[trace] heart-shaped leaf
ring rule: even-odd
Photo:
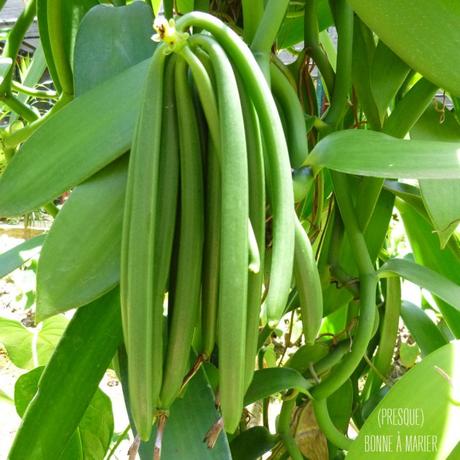
[[[46,364],[49,360],[57,344],[60,339],[68,321],[62,314],[49,319],[38,325],[36,330],[29,329],[24,326],[18,321],[0,317],[0,341],[5,347],[9,357],[13,364],[20,368],[27,369]]]

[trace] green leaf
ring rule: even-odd
[[[335,425],[342,433],[346,435],[352,414],[353,404],[353,388],[351,380],[347,380],[339,389],[328,398],[327,403],[329,413]],[[330,454],[330,458],[335,458],[338,448],[328,441],[328,446]]]
[[[35,342],[36,350],[38,361],[38,365],[46,365],[49,361],[54,351],[66,328],[68,321],[66,317],[62,315],[58,315],[47,319],[41,323],[41,327],[37,334]]]
[[[447,456],[447,460],[459,460],[460,458],[460,442],[459,442],[450,453],[448,457]]]
[[[391,180],[387,180],[384,184],[384,188],[389,191],[402,200],[407,203],[423,217],[429,220],[424,206],[421,197],[419,188],[415,186],[401,182]]]
[[[184,14],[188,12],[193,11],[195,2],[195,0],[176,0],[175,2],[177,14]]]
[[[146,60],[132,67],[74,100],[45,122],[22,146],[0,178],[0,216],[11,216],[24,214],[53,199],[65,191],[85,180],[130,149],[132,135],[139,107],[144,79],[149,62]]]
[[[119,272],[122,219],[128,160],[126,156],[102,170],[76,188],[54,222],[40,258],[37,279],[37,313],[41,318],[89,303],[114,287],[119,282]],[[75,55],[75,88],[79,94],[86,92],[101,83],[152,54],[153,43],[150,39],[152,15],[150,7],[143,3],[137,2],[125,7],[114,8],[101,5],[92,9],[83,20],[78,34]]]
[[[46,235],[45,234],[41,234],[23,242],[11,249],[5,252],[0,255],[0,278],[2,278],[21,266],[36,255],[40,253],[41,248]]]
[[[188,459],[211,460],[231,460],[231,456],[227,438],[224,432],[220,434],[213,449],[208,449],[203,439],[208,431],[219,418],[215,405],[214,395],[206,378],[204,370],[200,369],[187,386],[184,394],[174,402],[170,410],[164,433],[162,444],[161,459],[166,460]],[[153,456],[156,433],[154,427],[149,443],[141,442],[139,452],[140,460],[151,460]],[[122,382],[125,400],[129,402],[126,367],[126,354],[120,352],[119,356]],[[130,414],[129,404],[127,413]]]
[[[279,48],[289,48],[303,41],[304,37],[304,19],[303,14],[295,14],[291,16],[288,13],[283,22],[280,28],[277,39],[277,44]],[[328,1],[326,0],[317,0],[316,3],[319,30],[322,31],[333,24],[333,20]]]
[[[124,156],[95,175],[76,188],[58,215],[45,241],[39,261],[37,275],[37,317],[46,318],[60,312],[84,305],[106,293],[118,283],[121,247],[121,235],[124,199],[127,175],[128,156]]]
[[[0,343],[2,343],[6,350],[9,358],[15,366],[26,369],[34,367],[33,365],[32,352],[32,335],[25,326],[24,326],[18,321],[0,317]]]
[[[307,394],[309,389],[312,387],[312,383],[303,377],[299,372],[294,369],[288,368],[280,368],[268,368],[255,371],[253,379],[248,389],[244,399],[244,405],[246,406],[254,402],[265,398],[276,393],[290,389],[294,389],[301,393]]]
[[[438,328],[424,311],[419,307],[407,301],[403,301],[401,307],[401,316],[406,326],[417,343],[420,348],[423,356],[427,355],[446,344],[447,341]]]
[[[296,370],[302,374],[309,369],[310,364],[314,364],[313,365],[321,359],[327,356],[330,350],[331,343],[327,342],[315,342],[317,343],[302,346],[291,356],[287,362],[284,367],[291,368]]]
[[[232,457],[233,460],[256,460],[275,446],[277,439],[277,437],[271,434],[265,427],[260,426],[256,426],[243,431],[239,434],[231,441],[230,445]]]
[[[407,76],[409,72],[410,68],[394,53],[380,40],[375,51],[370,73],[371,79],[371,87],[375,102],[379,111],[380,118],[382,122],[386,115],[388,107]]]
[[[431,460],[435,458],[446,458],[460,439],[460,432],[452,427],[460,425],[460,407],[459,400],[460,374],[457,368],[457,364],[460,357],[460,342],[456,341],[441,348],[428,356],[402,377],[391,389],[368,418],[360,431],[358,438],[354,441],[348,454],[347,460],[402,458],[413,458],[419,460]],[[431,442],[424,447],[410,452],[410,447],[418,435],[423,440]],[[376,446],[376,441],[386,442],[391,448],[369,451],[371,441]],[[412,416],[413,423],[399,423],[399,418],[392,418],[393,413],[397,417],[401,414]],[[398,436],[401,442],[399,451]]]
[[[28,406],[36,393],[39,381],[45,367],[38,367],[20,376],[17,380],[15,384],[14,391],[14,401],[17,413],[22,418]]]
[[[66,326],[67,320],[64,316],[60,315],[45,321],[33,330],[27,328],[18,321],[0,317],[0,341],[6,349],[9,358],[15,366],[25,369],[30,369],[36,366],[45,364],[49,361],[50,357]]]
[[[411,344],[403,342],[400,347],[399,353],[401,362],[406,368],[410,368],[414,366],[418,357],[420,353],[420,350],[417,344]]]
[[[431,141],[402,140],[394,138],[378,132],[363,130],[346,130],[331,134],[318,143],[307,158],[306,163],[317,168],[323,167],[350,174],[387,178],[449,179],[460,179],[460,143],[451,143]]]
[[[5,77],[11,68],[13,61],[10,57],[0,57],[0,84],[2,83]]]
[[[416,2],[402,2],[398,0],[350,0],[350,5],[360,17],[380,38],[394,52],[411,67],[433,82],[456,95],[460,95],[460,62],[458,26],[460,22],[460,4],[455,0],[420,0]],[[436,18],[436,23],[440,26],[434,26],[432,18]]]
[[[85,412],[71,440],[61,456],[61,458],[69,459],[76,458],[83,460],[88,458],[95,459],[103,459],[108,448],[112,437],[114,424],[111,400],[105,393],[98,389]],[[23,417],[26,410],[38,390],[39,381],[44,370],[44,367],[38,367],[27,373],[20,376],[15,385],[15,405],[19,416]]]
[[[66,330],[40,380],[38,393],[28,408],[9,455],[10,460],[22,460],[26,458],[44,458],[45,452],[47,460],[62,459],[61,455],[72,437],[91,401],[101,379],[122,339],[119,299],[119,290],[115,289],[91,304],[78,310]]]
[[[424,203],[435,229],[440,239],[441,246],[444,247],[460,222],[460,200],[457,199],[460,194],[460,180],[423,180],[419,182]],[[454,114],[446,108],[442,115],[433,108],[435,107],[430,107],[424,114],[411,131],[411,139],[431,140],[460,143],[460,126]]]
[[[97,389],[79,424],[76,434],[79,438],[79,442],[82,448],[83,454],[82,460],[90,458],[99,459],[103,459],[110,445],[114,429],[114,422],[112,410],[112,404],[110,398],[101,390]],[[65,459],[65,453],[60,457]]]
[[[432,232],[432,228],[422,216],[411,207],[402,201],[398,200],[397,207],[403,219],[405,228],[416,262],[425,266],[443,275],[455,283],[460,285],[460,272],[458,269],[459,259],[449,246],[445,249],[440,249],[438,237]],[[438,298],[435,298],[437,304],[449,327],[456,337],[460,337],[460,314],[456,309]]]
[[[152,56],[155,46],[151,39],[153,19],[152,10],[145,2],[135,2],[127,6],[117,7],[109,7],[105,5],[99,5],[91,9],[83,19],[79,28],[75,44],[74,67],[75,91],[76,96],[84,93],[106,80],[136,64]]]
[[[162,3],[161,0],[152,0],[153,11],[154,11],[155,16],[159,14],[158,13],[160,9],[161,3]]]
[[[379,269],[378,274],[381,278],[396,275],[402,277],[415,284],[431,292],[460,311],[460,286],[447,278],[428,268],[404,259],[390,259]]]

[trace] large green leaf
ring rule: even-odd
[[[423,355],[427,355],[446,344],[447,341],[435,324],[421,308],[407,301],[403,301],[401,307],[401,317],[420,348]]]
[[[78,310],[66,330],[40,380],[37,394],[28,408],[9,455],[9,460],[38,459],[46,458],[47,460],[62,459],[61,455],[74,434],[98,387],[100,381],[122,339],[119,299],[119,290],[115,289],[91,304]]]
[[[459,260],[455,253],[448,247],[444,249],[440,249],[438,237],[433,233],[432,229],[427,220],[418,213],[417,208],[413,208],[401,200],[397,200],[397,207],[403,219],[405,228],[416,262],[425,266],[441,274],[456,284],[460,284],[460,279]],[[460,338],[460,313],[453,307],[436,297],[436,302],[450,328],[457,338]]]
[[[51,200],[63,192],[85,180],[124,153],[130,148],[132,135],[139,108],[144,79],[149,62],[146,60],[114,77],[74,100],[45,122],[24,144],[9,165],[0,179],[0,216],[15,216],[30,211]]]
[[[37,272],[37,316],[43,319],[60,312],[86,304],[113,288],[119,282],[119,273],[123,208],[127,174],[128,157],[124,156],[95,175],[76,188],[54,222],[42,249]]]
[[[297,370],[289,368],[280,368],[268,368],[259,370],[254,373],[254,376],[245,396],[244,401],[245,406],[254,402],[265,398],[278,392],[294,389],[302,393],[307,393],[312,386],[312,382],[304,378]]]
[[[45,234],[41,234],[23,242],[11,249],[5,252],[0,255],[0,279],[21,266],[36,255],[40,253],[41,248],[46,235]]]
[[[37,280],[37,311],[39,316],[44,317],[88,303],[111,289],[118,282],[123,208],[128,158],[124,157],[108,166],[76,188],[54,222],[40,259]],[[105,6],[94,7],[87,15],[82,22],[77,39],[75,57],[75,87],[78,95],[87,92],[109,78],[138,63],[153,53],[153,43],[150,38],[152,17],[151,8],[143,3],[137,2],[125,7],[114,8]]]
[[[153,18],[152,10],[145,2],[135,2],[127,6],[113,7],[105,5],[96,6],[89,11],[82,21],[77,35],[75,47],[74,64],[75,94],[80,95],[97,85],[147,58],[153,54],[155,45],[151,39]]]
[[[331,134],[318,143],[307,158],[306,163],[316,168],[324,167],[345,173],[386,178],[450,179],[460,179],[460,143],[453,143],[430,141],[400,140],[378,132],[364,130],[346,130]]]
[[[457,199],[460,195],[460,180],[420,180],[420,187],[424,203],[432,222],[439,237],[443,248],[455,230],[460,222],[460,200]],[[454,114],[447,109],[441,114],[434,109],[434,107],[430,107],[419,120],[410,133],[412,139],[431,140],[460,143],[460,126]]]
[[[397,458],[404,459],[430,460],[446,458],[460,439],[458,427],[460,423],[460,391],[460,375],[458,364],[460,357],[460,342],[456,341],[441,348],[428,356],[405,375],[395,384],[368,418],[360,431],[358,438],[353,442],[347,457],[348,460],[360,460],[364,458],[381,459]],[[376,448],[379,442],[381,449]],[[414,445],[419,447],[411,450]],[[413,444],[417,440],[422,442]]]
[[[98,389],[93,397],[91,402],[85,412],[71,440],[60,457],[67,460],[74,459],[103,459],[110,444],[113,432],[114,422],[113,417],[111,400],[105,393]],[[43,367],[38,367],[27,373],[20,376],[15,385],[14,399],[17,412],[22,417],[37,391],[39,381],[44,369]]]
[[[62,315],[47,319],[34,330],[24,327],[21,322],[14,320],[0,317],[0,341],[6,349],[9,357],[15,366],[25,369],[31,369],[37,366],[46,364],[49,360],[67,324],[67,319]]]
[[[459,51],[460,43],[459,27],[460,21],[460,3],[456,0],[419,0],[415,2],[395,0],[349,0],[350,5],[366,24],[403,60],[430,80],[456,95],[460,95],[460,55]],[[436,22],[437,26],[432,25],[434,17]]]
[[[384,277],[397,275],[431,292],[460,311],[460,286],[438,273],[428,268],[405,259],[390,259],[379,269],[378,273],[380,277]]]

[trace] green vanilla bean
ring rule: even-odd
[[[323,301],[321,283],[319,274],[310,241],[297,216],[295,216],[296,234],[295,242],[294,273],[297,290],[299,296],[300,308],[302,317],[303,331],[306,343],[310,344],[314,343],[320,329],[323,315]]]
[[[169,409],[180,391],[188,367],[193,334],[199,313],[201,287],[204,225],[204,212],[201,144],[192,90],[188,78],[186,61],[178,56],[175,75],[176,95],[180,152],[180,174],[181,206],[178,245],[178,259],[173,288],[172,311],[168,311],[168,316],[171,317],[162,388],[160,396],[160,409]]]
[[[137,431],[142,440],[149,440],[154,411],[157,405],[162,381],[163,355],[163,302],[154,291],[155,268],[154,270],[156,215],[153,211],[157,203],[159,165],[163,108],[163,93],[165,60],[164,45],[159,45],[156,50],[151,61],[146,79],[143,102],[135,129],[130,159],[125,205],[122,239],[120,290],[123,329],[128,358],[128,367],[131,408]]]
[[[176,23],[177,29],[181,31],[186,30],[192,26],[199,27],[208,31],[216,38],[233,61],[240,74],[247,92],[251,97],[258,114],[266,148],[267,175],[271,190],[270,197],[273,220],[273,228],[272,261],[270,273],[270,285],[264,305],[265,318],[269,323],[271,327],[275,327],[283,313],[290,290],[290,280],[286,273],[292,273],[294,249],[294,226],[292,209],[294,205],[291,174],[288,152],[283,130],[271,92],[259,67],[250,50],[242,41],[237,34],[215,17],[201,12],[194,12],[183,16]]]
[[[221,407],[225,428],[229,432],[233,433],[239,424],[243,407],[245,367],[245,359],[249,244],[248,239],[249,203],[247,153],[244,131],[244,120],[235,76],[231,65],[222,47],[211,37],[201,35],[194,37],[194,42],[202,47],[209,55],[213,63],[216,83],[220,125],[221,171],[221,187],[222,199],[221,203],[220,272],[217,334],[219,350],[219,391]]]
[[[264,278],[265,248],[265,209],[266,205],[263,148],[263,143],[258,116],[240,78],[238,82],[243,113],[245,125],[248,156],[248,172],[251,179],[249,186],[249,214],[259,252],[259,273],[249,272],[248,277],[247,329],[246,342],[245,388],[249,388],[254,372],[255,362],[258,349],[258,343],[262,290]]]
[[[308,149],[307,134],[304,113],[296,92],[283,73],[274,63],[270,63],[270,74],[272,90],[277,101],[281,106],[286,119],[286,138],[288,145],[290,160],[292,168],[299,168],[303,163],[308,153]]]
[[[220,262],[220,231],[221,211],[220,207],[221,197],[221,177],[220,166],[214,144],[210,141],[208,147],[206,166],[205,197],[205,226],[204,249],[203,274],[202,301],[202,348],[201,352],[205,359],[209,359],[214,348],[216,340],[217,316],[217,310],[219,291],[219,286],[220,272],[219,268]]]

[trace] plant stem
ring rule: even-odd
[[[336,427],[331,419],[328,409],[327,404],[327,398],[322,400],[313,400],[312,403],[317,423],[319,427],[324,434],[331,443],[343,450],[349,450],[353,441],[347,437]]]
[[[369,342],[372,336],[376,311],[375,306],[375,298],[377,282],[377,277],[367,249],[367,245],[358,223],[349,192],[347,176],[336,172],[331,173],[333,181],[336,197],[358,270],[360,281],[360,314],[358,326],[354,336],[352,349],[332,371],[327,378],[311,391],[313,397],[318,400],[325,399],[340,388],[355,370],[365,353]]]
[[[116,450],[119,446],[125,437],[128,433],[131,427],[130,424],[128,424],[124,431],[120,434],[117,440],[110,450],[106,458],[106,460],[110,460],[114,454]]]
[[[278,420],[277,427],[277,431],[290,456],[292,460],[303,460],[303,457],[291,433],[291,429],[290,425],[291,421],[292,413],[296,405],[296,401],[294,397],[294,399],[286,400],[283,403],[280,414]]]
[[[8,91],[7,93],[0,97],[0,100],[5,103],[8,107],[29,122],[33,122],[39,119],[39,115],[29,106],[25,104],[15,97]]]
[[[332,0],[332,5],[335,11],[335,22],[338,34],[337,67],[334,89],[332,95],[331,102],[331,106],[326,115],[325,121],[337,129],[342,121],[346,111],[348,100],[348,96],[351,88],[352,72],[353,23],[353,11],[346,0]]]
[[[391,277],[387,279],[385,310],[385,314],[380,335],[380,340],[377,353],[374,360],[375,371],[370,371],[363,392],[363,400],[368,399],[372,394],[378,390],[382,381],[381,375],[386,378],[390,370],[398,329],[401,306],[401,286],[399,277]]]
[[[264,13],[264,0],[242,0],[243,20],[244,21],[243,38],[246,43],[250,44],[253,40],[262,17]]]
[[[57,99],[59,96],[56,91],[48,90],[37,90],[39,89],[29,87],[13,80],[12,83],[12,89],[20,92],[29,96],[37,98],[50,99]]]
[[[21,129],[4,138],[3,142],[6,147],[11,149],[16,147],[20,144],[24,142],[51,116],[58,111],[68,103],[72,98],[62,93],[60,98],[48,113],[44,116],[38,119]]]
[[[403,138],[415,124],[424,112],[431,102],[436,92],[437,87],[426,79],[422,78],[411,88],[399,102],[385,123],[382,132],[398,138]],[[356,207],[361,231],[365,232],[373,213],[383,185],[384,180],[380,178],[364,177],[359,190]]]
[[[275,40],[287,10],[289,0],[269,0],[267,4],[263,15],[258,26],[253,40],[251,44],[251,49],[268,82],[269,81],[270,75],[269,67],[270,61],[270,54],[271,48]]]
[[[36,4],[37,0],[30,0],[28,4],[25,7],[9,34],[3,49],[2,57],[11,58],[13,63],[0,85],[0,94],[8,95],[11,91],[11,86],[14,70],[14,66],[20,47],[25,35],[33,20],[36,12]]]
[[[329,95],[333,94],[335,75],[327,56],[320,45],[319,38],[319,29],[316,8],[316,0],[305,0],[304,25],[304,46],[307,53],[312,57],[320,72],[327,88]]]
[[[63,93],[69,96],[73,96],[73,75],[70,62],[70,58],[67,54],[64,26],[63,20],[64,12],[63,12],[65,0],[48,0],[47,11],[48,32],[52,54],[56,70]]]

